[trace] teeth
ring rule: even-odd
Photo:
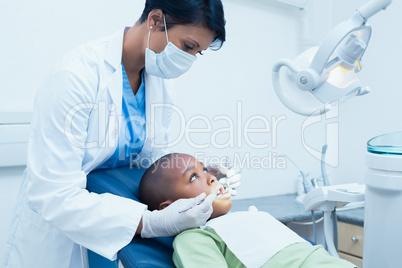
[[[216,188],[216,195],[218,196],[222,194],[222,189],[221,185],[218,185]]]

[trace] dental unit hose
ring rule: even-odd
[[[321,170],[324,186],[330,186],[329,180],[327,175],[325,161],[326,153],[328,146],[329,145],[325,145],[322,147],[321,164]]]

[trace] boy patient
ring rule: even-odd
[[[190,155],[174,153],[163,156],[150,166],[144,174],[139,187],[141,201],[148,206],[148,210],[162,210],[178,199],[195,197],[202,193],[215,194],[216,198],[212,204],[213,212],[207,224],[198,228],[187,230],[176,236],[173,245],[174,249],[173,260],[177,267],[284,267],[288,268],[297,267],[326,267],[330,268],[343,267],[357,267],[346,261],[330,256],[322,246],[313,246],[309,243],[304,241],[289,229],[274,219],[267,212],[240,212],[228,213],[232,205],[230,193],[225,193],[224,189],[213,174],[200,162]],[[219,227],[225,220],[229,220],[229,231]],[[262,256],[264,251],[254,250],[259,248],[267,250],[273,255]],[[262,242],[257,240],[265,234],[274,239],[266,239]],[[276,239],[278,235],[282,237],[288,237],[286,242]],[[247,253],[247,249],[251,250],[251,253]]]

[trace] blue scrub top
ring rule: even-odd
[[[122,111],[124,119],[124,122],[122,122],[118,141],[118,145],[113,155],[104,163],[99,168],[114,168],[129,165],[141,151],[143,147],[146,135],[146,130],[145,97],[145,90],[144,73],[141,74],[141,84],[136,94],[134,95],[128,80],[123,64],[121,62],[123,77]]]

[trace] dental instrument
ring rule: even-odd
[[[203,199],[198,202],[190,206],[189,206],[186,208],[180,211],[179,210],[179,214],[183,213],[201,204],[205,199]]]
[[[318,187],[318,182],[317,178],[312,178],[311,180],[311,184],[312,184],[314,189],[318,188],[319,186]]]
[[[203,202],[204,202],[205,198],[196,203],[180,211],[179,210],[179,214],[183,213],[199,205]],[[215,194],[215,196],[216,194],[215,199],[220,195],[227,193],[220,189],[223,188],[222,185],[219,185],[215,188],[217,189]]]
[[[307,178],[309,174],[308,173],[306,174],[300,170],[300,173],[302,177],[302,180],[305,193],[307,193],[313,189],[313,184],[312,186],[311,180],[310,182]]]

